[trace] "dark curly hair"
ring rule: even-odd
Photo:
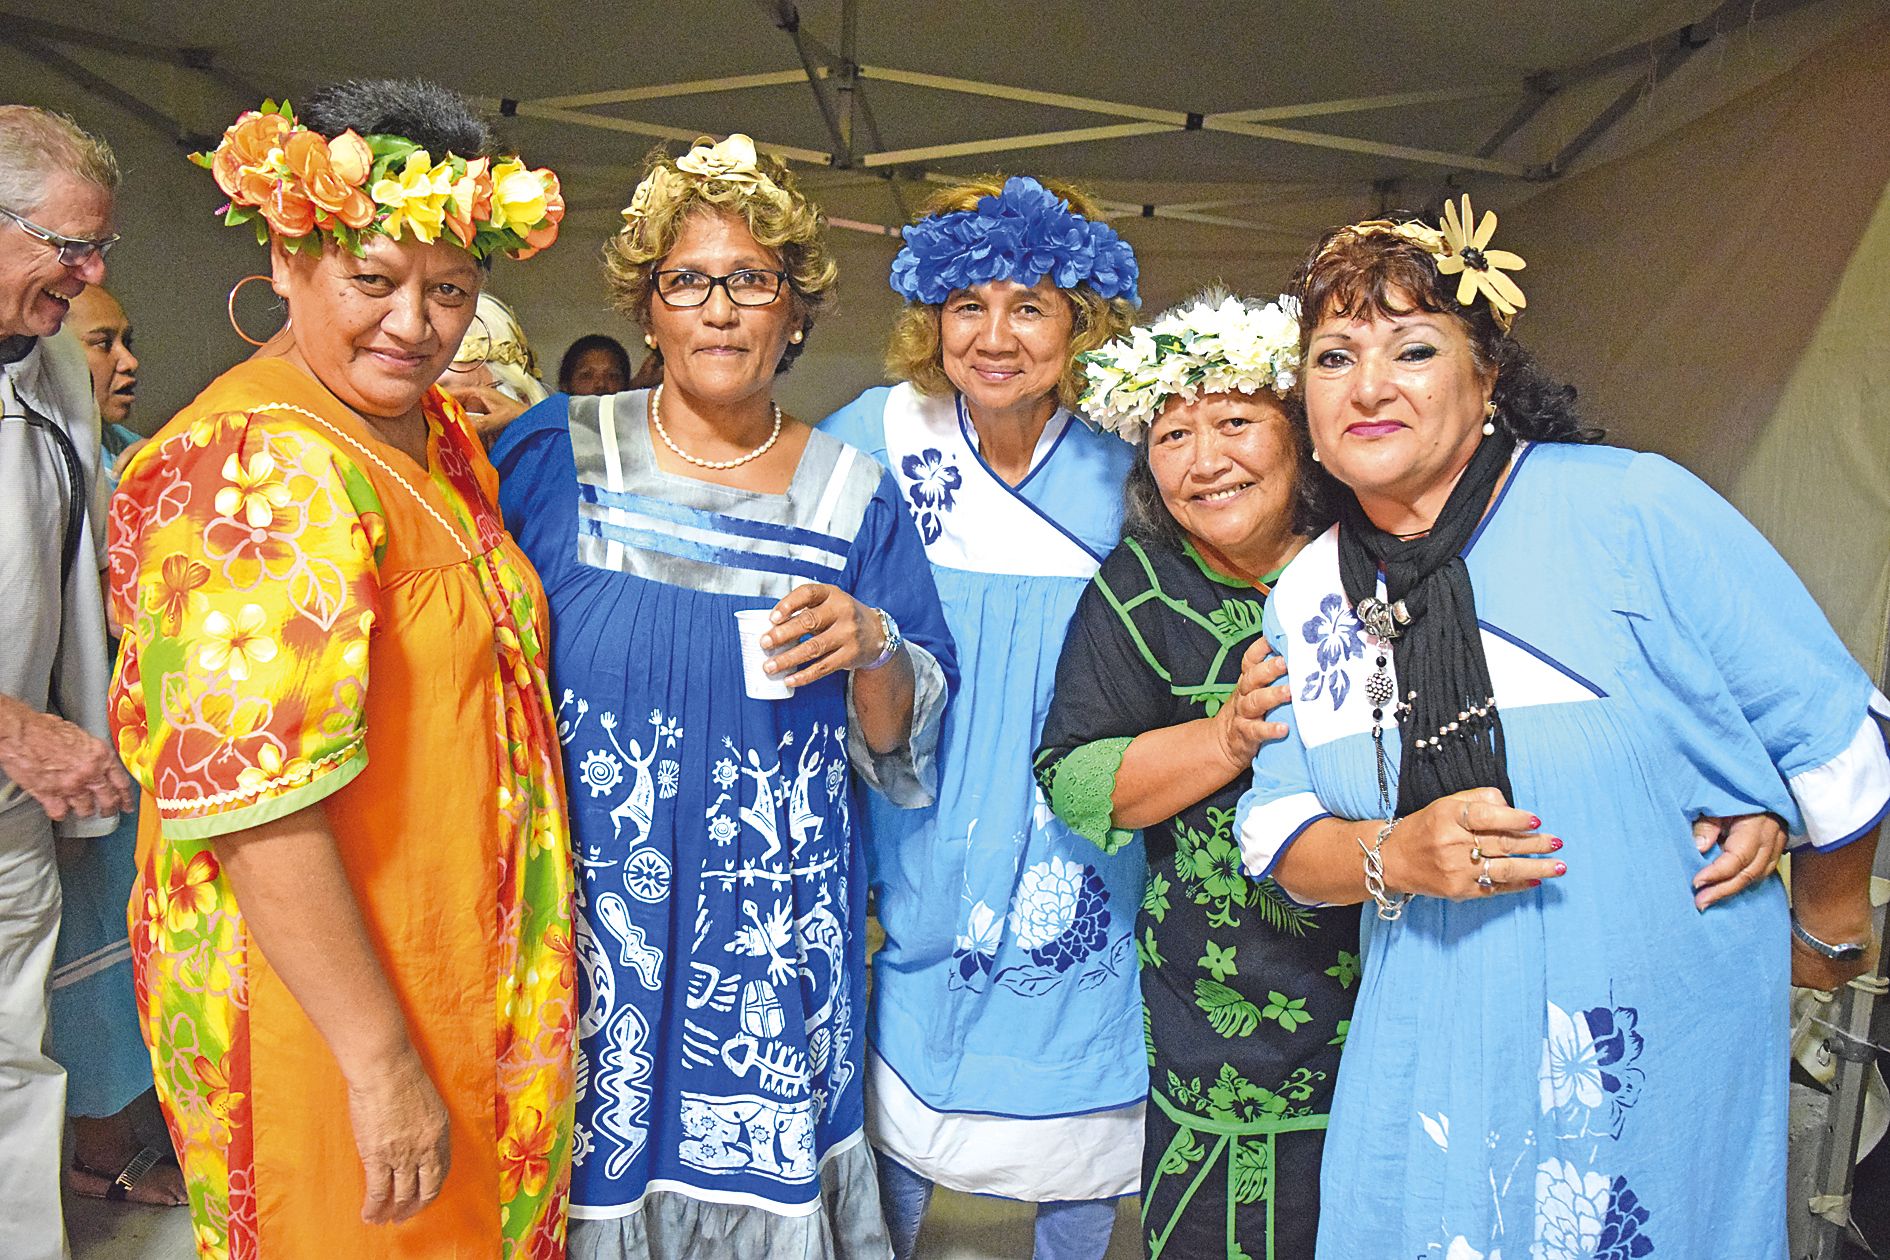
[[[350,129],[361,135],[382,134],[400,135],[425,149],[437,161],[449,151],[465,159],[495,156],[496,140],[492,129],[474,105],[455,91],[422,79],[365,79],[344,81],[324,86],[305,98],[296,109],[299,122],[331,139]]]
[[[1403,215],[1399,219],[1337,228],[1324,234],[1299,267],[1288,290],[1300,303],[1301,351],[1305,354],[1314,329],[1330,316],[1397,318],[1421,310],[1454,318],[1466,333],[1478,371],[1493,376],[1497,423],[1519,439],[1542,442],[1595,443],[1603,440],[1604,430],[1584,423],[1576,406],[1576,388],[1552,378],[1526,349],[1498,323],[1487,300],[1464,305],[1455,300],[1456,277],[1442,277],[1430,255],[1413,241],[1387,230],[1393,222],[1414,221],[1417,216]],[[1303,400],[1295,422],[1305,427]]]

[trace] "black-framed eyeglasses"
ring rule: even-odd
[[[67,268],[77,269],[86,265],[94,255],[103,258],[122,238],[115,233],[99,239],[68,237],[37,224],[16,211],[0,205],[0,214],[15,221],[24,232],[56,249],[60,263]]]
[[[720,285],[734,305],[746,307],[766,306],[775,301],[789,275],[784,271],[757,269],[742,269],[719,277],[688,269],[657,270],[653,275],[657,294],[667,305],[677,308],[692,308],[705,304],[715,288]]]

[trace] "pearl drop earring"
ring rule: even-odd
[[[643,339],[647,348],[654,349],[656,344],[653,334],[645,333]]]
[[[1486,436],[1492,435],[1496,432],[1494,421],[1497,409],[1494,400],[1486,401],[1486,419],[1482,427],[1482,433]]]
[[[1321,458],[1318,451],[1315,447],[1311,453],[1311,457],[1314,463],[1321,462]]]

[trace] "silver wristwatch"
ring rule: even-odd
[[[882,652],[871,662],[858,667],[867,671],[877,670],[887,664],[904,644],[904,638],[895,619],[883,608],[873,609],[879,619],[884,640]]]
[[[1856,942],[1837,944],[1826,943],[1805,929],[1796,916],[1792,915],[1790,919],[1792,935],[1809,949],[1827,959],[1840,962],[1853,962],[1863,957],[1867,948],[1867,942]]]

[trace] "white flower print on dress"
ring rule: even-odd
[[[1011,931],[1019,947],[1026,950],[1038,949],[1059,937],[1073,922],[1084,881],[1083,867],[1054,855],[1049,861],[1032,866],[1023,874],[1010,916]]]
[[[1551,1001],[1547,1007],[1547,1030],[1539,1070],[1540,1106],[1544,1113],[1576,1106],[1586,1109],[1598,1107],[1604,1099],[1596,1048],[1585,1019],[1579,1012],[1573,1017]]]
[[[1535,1241],[1532,1246],[1532,1260],[1591,1260],[1600,1246],[1611,1197],[1609,1177],[1591,1170],[1584,1171],[1568,1161],[1552,1158],[1539,1165],[1537,1177]]]

